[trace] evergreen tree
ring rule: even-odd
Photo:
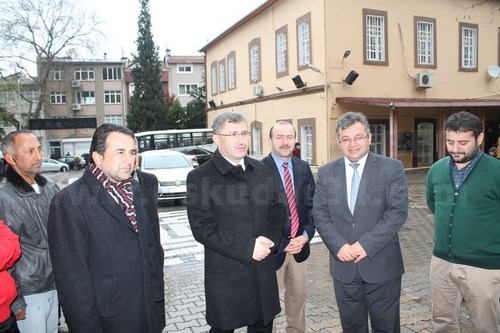
[[[205,108],[206,110],[205,97],[205,87],[201,86],[190,95],[195,99],[187,103],[186,110],[187,124],[189,124],[189,128],[207,128],[206,119],[206,115]]]
[[[161,68],[159,60],[158,48],[154,44],[151,29],[151,16],[149,12],[149,0],[139,0],[141,8],[138,22],[137,55],[133,55],[133,66],[131,73],[134,81],[135,89],[130,100],[130,112],[127,118],[128,127],[135,132],[141,131],[163,129],[169,128],[167,121],[167,117],[165,99],[162,88],[161,76]]]
[[[178,100],[175,100],[168,110],[167,115],[167,120],[169,125],[168,129],[180,129],[191,128],[189,123],[187,121],[186,112],[186,108],[182,106]]]

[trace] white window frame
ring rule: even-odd
[[[310,12],[297,20],[297,41],[298,67],[301,68],[307,67],[311,62],[311,23]]]
[[[226,69],[225,62],[226,61],[222,60],[218,62],[219,81],[219,92],[225,92],[226,90]]]
[[[75,99],[76,103],[84,105],[94,105],[95,103],[95,91],[77,91],[75,94]]]
[[[363,9],[364,28],[365,37],[364,44],[364,63],[367,64],[388,65],[387,32],[387,12]]]
[[[103,79],[104,81],[115,80],[121,80],[122,78],[122,68],[120,67],[104,67],[103,70]]]
[[[261,81],[261,61],[260,42],[260,38],[254,38],[249,44],[249,60],[250,80],[250,84],[255,83]]]
[[[105,118],[104,123],[119,125],[122,125],[123,127],[123,119],[122,115],[105,115]]]
[[[54,68],[50,70],[49,75],[49,80],[52,81],[60,81],[64,80],[64,70],[61,68]]]
[[[211,65],[211,91],[212,95],[216,95],[218,91],[217,82],[217,63],[215,60]]]
[[[301,159],[307,162],[308,162],[311,166],[313,162],[313,145],[314,131],[313,127],[309,124],[300,127],[300,133],[301,141],[300,143],[302,148],[301,151]]]
[[[118,90],[110,90],[108,91],[104,91],[104,104],[121,104],[122,102],[122,92]]]
[[[284,26],[276,31],[276,72],[278,77],[288,74],[288,45],[287,30],[287,26]]]
[[[436,23],[435,19],[419,17],[415,17],[415,40],[416,44],[415,51],[415,63],[417,67],[427,67],[436,68],[436,30]]]
[[[87,67],[79,67],[75,68],[75,80],[86,81],[94,81],[95,76],[94,69],[91,67],[85,68]]]
[[[478,26],[474,24],[461,23],[459,24],[460,30],[460,70],[465,71],[477,71],[478,67],[477,65],[478,53]]]
[[[193,73],[193,65],[191,64],[178,64],[177,67],[177,73],[180,74],[189,74]]]
[[[64,92],[51,92],[50,95],[50,100],[51,104],[66,104],[66,93]]]
[[[197,88],[198,90],[198,84],[188,83],[181,83],[183,84],[178,84],[178,96],[191,96],[191,92],[196,90]]]
[[[235,57],[234,52],[232,52],[228,54],[227,59],[227,65],[228,85],[228,90],[231,90],[236,88],[236,68]]]

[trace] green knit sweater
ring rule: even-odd
[[[426,196],[428,207],[435,215],[434,252],[435,256],[453,263],[462,264],[487,269],[500,269],[500,161],[486,154],[483,155],[471,171],[458,191],[454,189],[453,177],[450,168],[450,157],[446,157],[436,162],[430,169],[427,177]]]

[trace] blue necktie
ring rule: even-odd
[[[354,170],[354,171],[351,183],[350,205],[350,210],[353,215],[354,211],[354,210],[356,203],[360,181],[360,177],[357,168],[359,165],[359,163],[350,163],[350,165]]]

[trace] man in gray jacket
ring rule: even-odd
[[[47,227],[49,208],[51,200],[58,190],[57,186],[39,174],[42,158],[41,146],[36,136],[28,131],[16,131],[7,135],[4,139],[2,149],[7,166],[5,173],[7,179],[0,186],[0,217],[11,230],[19,236],[21,245],[22,255],[14,266],[12,274],[18,287],[18,296],[11,306],[18,322],[20,333],[56,333],[58,329],[58,300],[48,248]]]

